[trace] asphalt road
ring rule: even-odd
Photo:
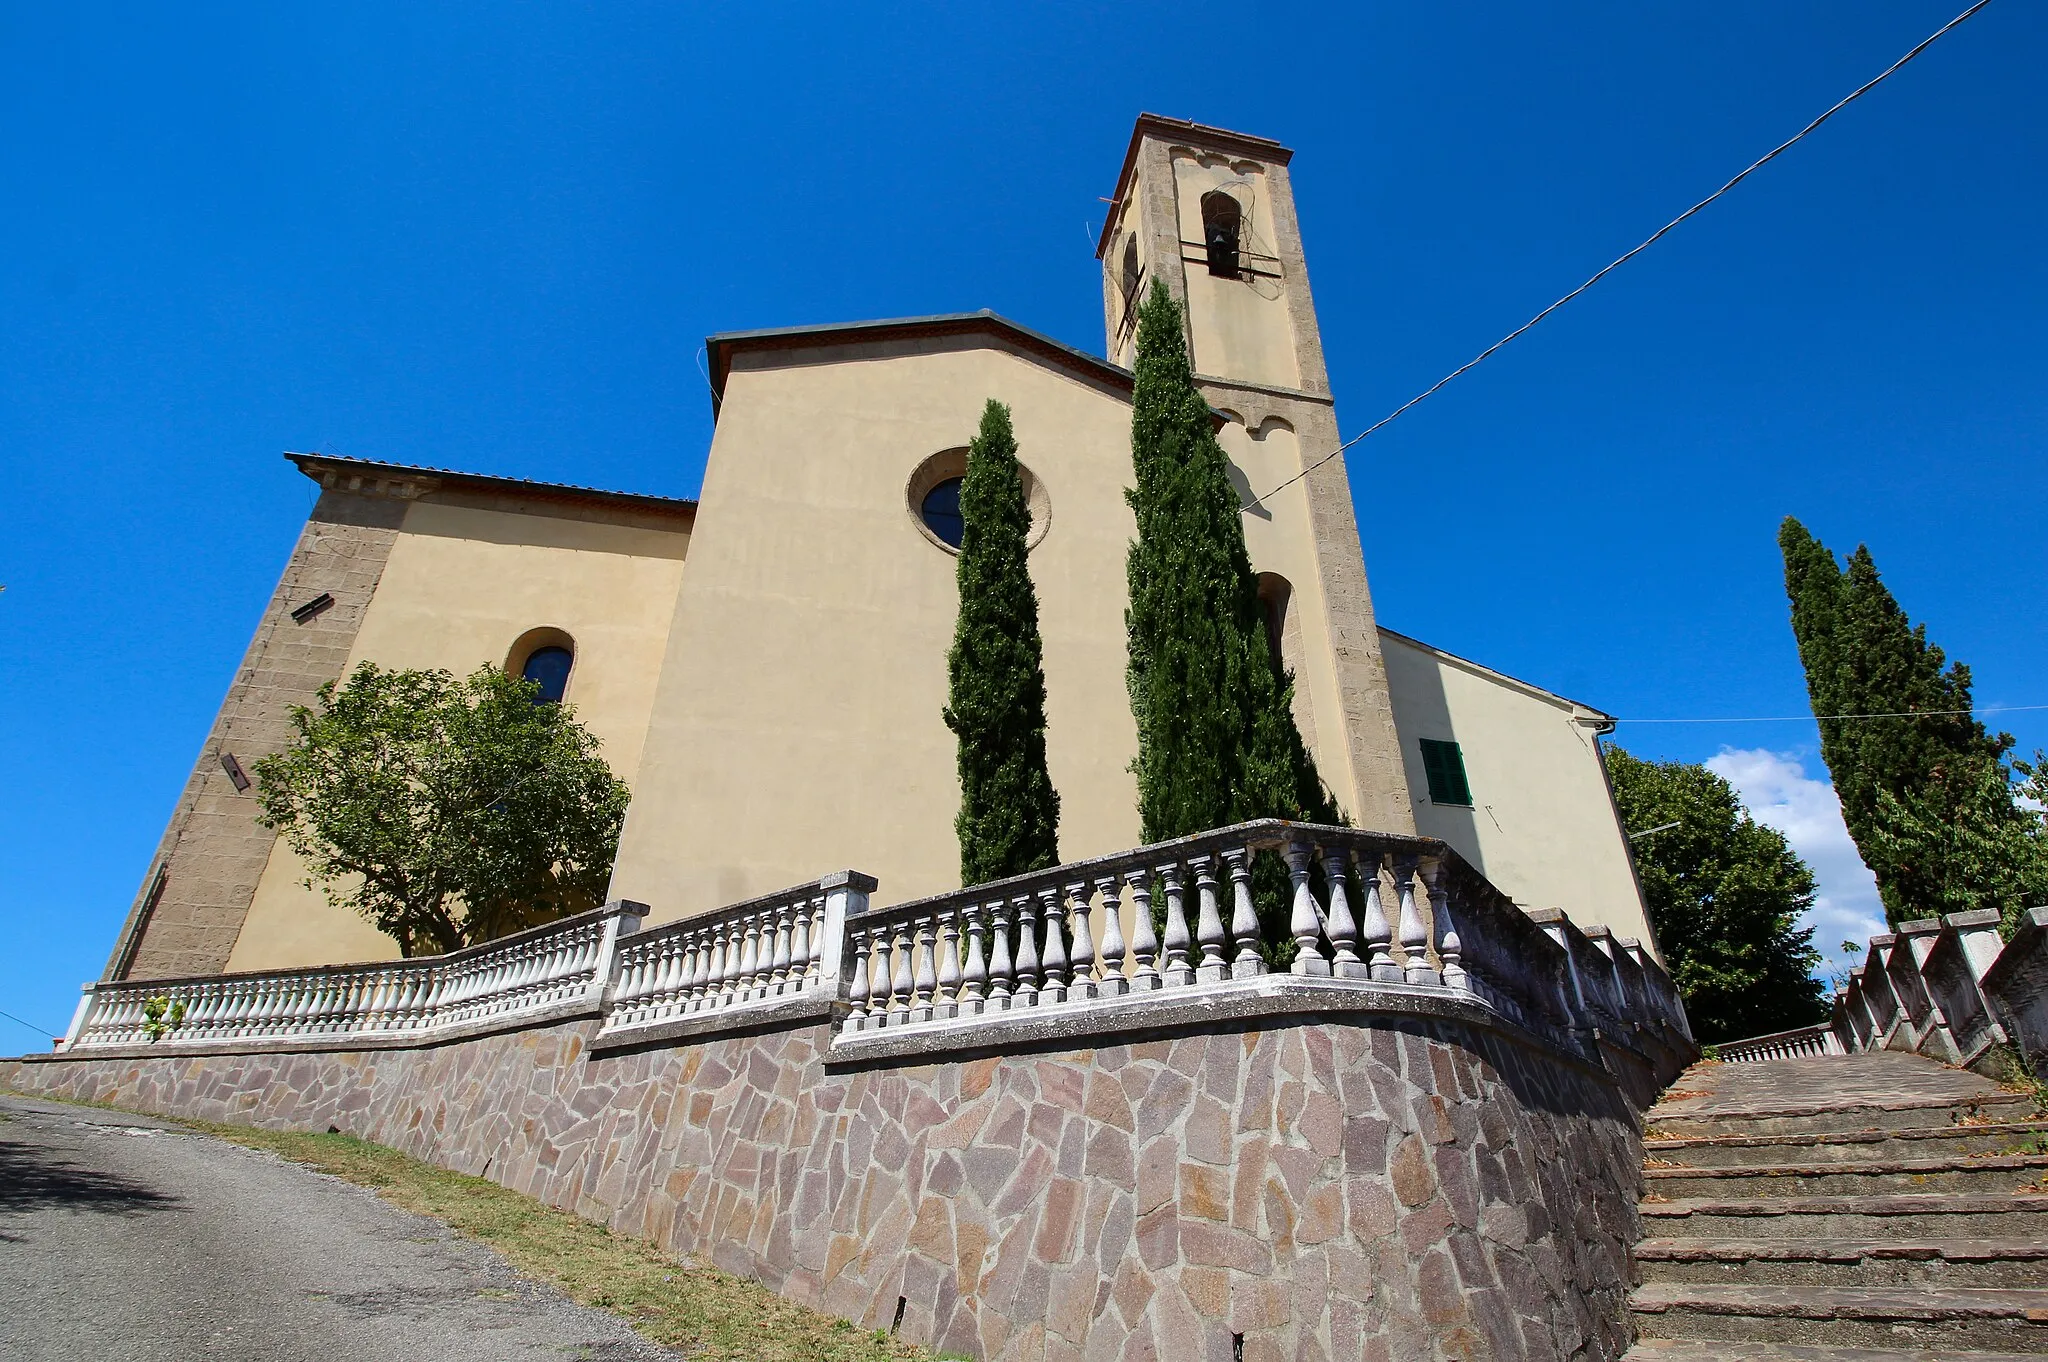
[[[0,1358],[10,1362],[187,1362],[190,1358],[282,1362],[519,1362],[529,1359],[587,1359],[591,1362],[674,1362],[677,1354],[644,1341],[612,1315],[575,1305],[553,1290],[523,1279],[490,1249],[456,1237],[441,1223],[399,1210],[364,1189],[256,1151],[137,1116],[0,1096]]]

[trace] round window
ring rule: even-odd
[[[960,493],[966,470],[967,450],[961,447],[929,456],[914,470],[906,488],[907,507],[912,520],[927,541],[950,553],[959,553],[964,537],[964,525],[960,505]],[[1050,526],[1050,502],[1043,485],[1030,469],[1020,464],[1019,473],[1032,523],[1026,546],[1034,549],[1044,538]]]
[[[964,536],[964,524],[960,501],[963,477],[951,477],[940,482],[924,496],[920,510],[920,518],[931,533],[950,547],[957,549],[961,546]]]

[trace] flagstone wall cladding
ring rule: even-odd
[[[409,1051],[43,1061],[0,1066],[0,1081],[22,1089],[202,1118],[353,1133],[506,1185],[768,1284],[786,1296],[872,1327],[888,1327],[904,1297],[903,1333],[944,1350],[988,1359],[1231,1362],[1236,1332],[1246,1360],[1617,1358],[1628,1345],[1623,1302],[1642,1158],[1635,1120],[1613,1086],[1590,1071],[1461,1024],[1392,1018],[1366,1025],[1315,1022],[898,1068],[826,1068],[822,1024],[617,1055],[589,1053],[594,1021]]]

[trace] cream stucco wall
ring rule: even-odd
[[[1601,717],[1581,706],[1382,628],[1382,648],[1418,832],[1444,839],[1520,905],[1531,908],[1560,907],[1581,925],[1601,925],[1656,950],[1597,748],[1595,728],[1574,720]],[[1468,808],[1431,802],[1420,747],[1423,738],[1459,743],[1474,803]]]
[[[1022,460],[1049,494],[1050,530],[1030,554],[1045,646],[1051,776],[1062,798],[1060,854],[1069,860],[1136,845],[1134,730],[1124,683],[1125,555],[1134,527],[1123,493],[1129,481],[1128,398],[1092,380],[979,335],[735,355],[704,481],[699,519],[648,738],[642,776],[623,836],[611,893],[651,904],[655,921],[701,911],[846,867],[878,876],[882,901],[896,901],[958,886],[956,743],[941,718],[956,603],[955,558],[920,534],[906,501],[906,483],[922,459],[970,440],[988,397],[1010,404]]]
[[[647,724],[690,537],[685,519],[631,515],[607,519],[574,505],[504,510],[451,497],[416,501],[408,509],[349,658],[348,669],[366,660],[387,668],[443,668],[461,675],[483,664],[504,665],[515,641],[532,628],[559,628],[575,641],[575,661],[565,698],[600,742],[614,773],[636,789]],[[396,957],[396,943],[303,885],[305,869],[281,841],[274,846],[227,967],[241,970]]]
[[[1349,743],[1344,732],[1337,666],[1314,543],[1308,531],[1307,483],[1297,478],[1302,468],[1297,435],[1284,419],[1270,416],[1249,431],[1235,413],[1224,411],[1229,419],[1217,436],[1232,464],[1232,480],[1248,509],[1242,520],[1247,548],[1255,571],[1283,576],[1291,591],[1287,612],[1296,627],[1287,631],[1287,642],[1299,655],[1283,648],[1285,660],[1295,673],[1297,719],[1323,778],[1348,818],[1359,819],[1359,811],[1346,793],[1356,788]],[[1292,478],[1298,479],[1276,494],[1254,504],[1253,494],[1267,492]]]

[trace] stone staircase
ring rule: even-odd
[[[1917,1056],[1883,1052],[1694,1067],[1646,1117],[1646,1167],[1637,1286],[1630,1298],[1638,1340],[1625,1362],[1869,1362],[2040,1358],[2048,1351],[2048,1122],[2032,1098]]]

